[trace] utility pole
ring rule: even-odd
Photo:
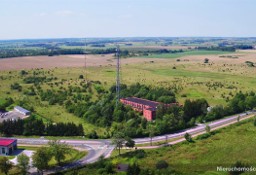
[[[117,106],[120,100],[120,48],[118,44],[116,47],[116,61],[117,59],[116,68],[116,104]]]

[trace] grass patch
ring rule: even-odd
[[[159,54],[154,54],[147,56],[142,56],[145,58],[178,58],[186,56],[199,55],[211,55],[228,54],[232,52],[217,51],[213,51],[199,50],[195,50],[193,51],[187,51],[179,53],[175,53]]]
[[[71,149],[70,154],[66,154],[66,156],[64,161],[62,161],[62,164],[65,164],[73,162],[78,160],[82,158],[87,155],[87,152],[85,151],[79,151],[75,149]],[[56,166],[57,164],[56,160],[53,158],[52,158],[49,163],[49,166],[52,167]]]
[[[256,140],[254,136],[256,131],[256,127],[253,124],[251,119],[247,121],[243,121],[237,124],[232,125],[226,128],[220,130],[212,135],[208,137],[203,138],[199,137],[195,139],[195,143],[191,143],[183,142],[179,144],[173,146],[172,148],[168,147],[152,150],[146,150],[147,157],[139,160],[140,165],[147,167],[154,167],[156,162],[161,159],[166,160],[173,169],[177,172],[188,174],[206,174],[211,173],[216,171],[216,166],[230,167],[232,165],[237,161],[247,162],[249,165],[256,166],[256,154],[254,150],[255,148]],[[126,157],[124,153],[125,162],[132,157]]]

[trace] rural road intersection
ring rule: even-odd
[[[81,149],[87,150],[88,152],[87,156],[75,162],[70,163],[65,166],[56,168],[48,171],[44,174],[50,174],[55,172],[60,171],[95,162],[102,156],[106,158],[110,156],[115,147],[111,144],[111,140],[74,140],[64,139],[59,141],[74,147]],[[152,138],[152,142],[165,141],[168,137],[168,141],[170,139],[178,139],[169,144],[174,144],[185,140],[182,138],[186,132],[193,136],[198,135],[205,132],[205,124],[200,124],[200,125],[187,129],[176,132],[176,133],[158,136]],[[235,115],[209,123],[208,124],[212,130],[227,126],[236,122],[238,117],[240,116],[240,120],[248,119],[254,116],[255,111],[250,111]],[[37,139],[35,138],[18,138],[18,144],[23,145],[44,145],[48,144],[49,140],[42,138]],[[138,138],[134,140],[136,144],[145,144],[151,142],[151,138],[147,137],[145,138]],[[160,147],[160,146],[147,146],[142,149],[150,149]]]

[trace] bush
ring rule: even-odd
[[[187,132],[184,136],[184,138],[187,140],[185,141],[192,142],[193,141],[191,135],[188,133]]]
[[[89,133],[88,137],[91,139],[98,139],[99,138],[96,132],[96,131],[93,130],[91,133]]]
[[[137,150],[135,151],[136,153],[136,158],[141,159],[146,157],[146,152],[143,150]]]
[[[208,133],[206,133],[201,135],[200,135],[195,139],[199,140],[203,140],[208,138],[212,135]]]
[[[254,126],[256,126],[256,117],[254,120]]]
[[[83,75],[79,75],[79,79],[83,79],[85,77]]]
[[[156,169],[164,169],[168,168],[169,165],[168,164],[165,160],[161,160],[157,162],[156,165]]]
[[[247,164],[240,161],[237,161],[235,164],[231,165],[231,168],[235,168],[236,166],[237,169],[242,168],[249,168],[251,167]],[[239,175],[245,172],[245,170],[240,170],[242,171],[231,171],[230,170],[229,175]]]

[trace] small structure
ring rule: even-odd
[[[129,165],[127,164],[118,164],[117,167],[117,171],[122,172],[127,172],[127,171],[129,167]]]
[[[26,116],[31,114],[31,112],[19,106],[17,106],[13,109],[16,111]]]
[[[135,97],[126,97],[128,98],[124,98],[120,99],[121,103],[124,103],[122,104],[130,106],[135,110],[141,112],[142,112],[144,117],[149,121],[151,121],[155,119],[157,108],[157,106],[161,104],[160,102],[157,102],[144,99]],[[168,107],[172,106],[173,105],[177,105],[177,103],[172,103],[174,104],[164,104]]]
[[[17,151],[17,139],[12,139],[0,138],[0,155],[11,155],[16,149]]]

